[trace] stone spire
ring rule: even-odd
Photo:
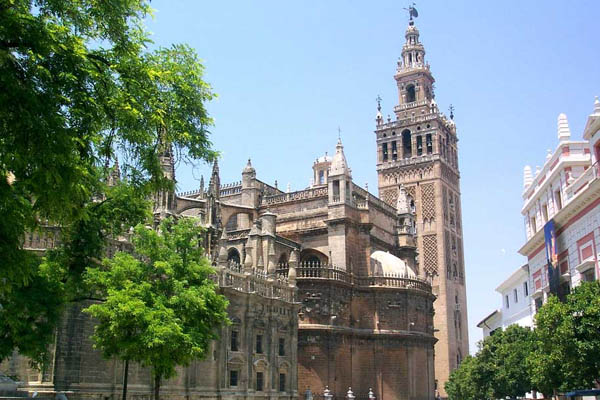
[[[329,176],[342,175],[346,175],[350,176],[350,171],[347,165],[347,163],[343,149],[341,138],[339,138],[336,147],[336,153],[333,157],[330,168]]]
[[[158,127],[158,153],[160,162],[163,172],[163,174],[167,179],[175,181],[175,163],[173,149],[172,144],[168,140],[167,135],[166,128],[162,127]]]
[[[590,141],[593,134],[598,130],[593,128],[597,120],[600,119],[600,101],[596,95],[594,103],[594,108],[593,113],[589,115],[585,126],[583,135],[584,139]],[[594,144],[590,143],[591,148],[590,149],[592,154],[595,154],[595,150],[593,149],[593,145]]]
[[[530,186],[533,181],[532,170],[530,166],[528,165],[527,164],[524,168],[524,189],[526,189]]]
[[[381,125],[383,122],[383,116],[381,112],[381,97],[378,95],[376,99],[377,103],[376,123],[377,125]]]
[[[253,166],[252,165],[251,160],[249,157],[247,164],[243,170],[242,173],[245,174],[252,174],[256,172]]]
[[[212,194],[213,196],[218,198],[220,193],[220,185],[219,168],[217,159],[215,159],[213,165],[211,177],[209,183],[209,194]]]
[[[571,134],[566,114],[562,113],[558,115],[558,137],[560,142],[571,140],[570,139]]]
[[[117,157],[115,157],[115,162],[112,168],[109,173],[107,181],[108,186],[113,186],[119,182],[120,180],[120,171],[119,162]]]

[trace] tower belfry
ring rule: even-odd
[[[392,206],[398,205],[399,196],[413,199],[419,275],[432,280],[436,296],[434,322],[438,341],[435,346],[435,372],[438,391],[445,397],[443,387],[450,373],[468,353],[468,342],[464,262],[463,252],[457,141],[455,122],[440,112],[435,100],[434,85],[435,80],[425,58],[426,52],[413,18],[418,15],[414,7],[409,7],[410,20],[405,33],[405,40],[394,76],[398,91],[398,101],[394,109],[395,119],[384,120],[381,116],[379,100],[376,122],[377,162],[379,197]]]

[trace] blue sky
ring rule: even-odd
[[[290,182],[292,190],[304,189],[310,182],[312,161],[326,151],[333,153],[339,128],[355,181],[376,193],[374,122],[377,95],[381,95],[384,115],[391,114],[398,97],[393,76],[404,39],[408,1],[360,1],[356,0],[298,1],[179,1],[154,0],[155,17],[148,25],[157,46],[184,42],[195,48],[206,66],[206,79],[219,96],[208,108],[216,123],[211,135],[216,149],[222,152],[220,167],[222,183],[237,180],[249,156],[261,180],[284,187]],[[471,350],[482,334],[475,324],[502,303],[494,288],[526,260],[517,253],[525,238],[521,213],[522,172],[524,164],[543,165],[546,149],[557,147],[556,118],[561,111],[568,115],[573,138],[581,138],[586,117],[592,110],[594,95],[600,95],[600,37],[597,19],[600,14],[600,4],[597,0],[525,2],[519,1],[476,2],[456,1],[423,1],[416,5],[420,15],[416,22],[436,81],[436,99],[442,111],[454,104],[458,131]],[[209,177],[210,167],[178,165],[178,190],[197,189],[201,173]]]

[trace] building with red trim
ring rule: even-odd
[[[524,168],[523,214],[527,240],[518,252],[528,259],[530,284],[534,312],[544,303],[551,292],[563,297],[582,281],[599,279],[600,273],[598,255],[600,248],[600,171],[598,167],[600,156],[600,101],[596,98],[593,112],[588,118],[583,135],[583,140],[572,140],[566,115],[560,114],[558,118],[558,145],[554,152],[548,151],[543,167],[537,167],[534,175],[529,165]],[[552,272],[549,267],[545,229],[550,223],[554,224],[552,238],[555,248],[552,256],[556,271],[555,286],[552,291]]]

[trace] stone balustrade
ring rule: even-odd
[[[396,209],[377,197],[371,194],[364,189],[354,184],[353,191],[359,196],[365,198],[367,203],[370,203],[386,211],[395,215]],[[366,209],[369,206],[365,206]],[[360,208],[362,207],[357,207]]]
[[[58,227],[44,226],[39,229],[39,230],[26,233],[24,239],[23,244],[23,248],[27,250],[31,250],[38,251],[50,249],[57,247],[60,243],[60,230]]]
[[[288,282],[287,278],[279,275],[275,277],[270,277],[262,270],[253,269],[249,270],[243,268],[240,264],[231,261],[225,264],[216,266],[213,280],[221,287],[228,287],[241,292],[250,293],[255,293],[265,298],[278,299],[288,302],[295,302],[295,297],[296,287],[292,285]]]
[[[237,182],[228,183],[228,184],[221,185],[220,190],[220,196],[223,197],[234,195],[242,192],[242,185],[241,181],[237,181]]]
[[[177,196],[182,197],[193,197],[202,196],[203,199],[205,192],[206,191],[199,189],[195,190],[187,191],[177,193]]]
[[[412,275],[389,274],[385,274],[373,276],[356,276],[344,270],[331,265],[324,266],[317,263],[303,262],[296,268],[297,280],[332,280],[362,287],[383,287],[413,289],[431,293],[431,285],[429,281]],[[278,273],[285,274],[286,268],[278,269]]]
[[[327,187],[321,187],[319,188],[311,188],[299,191],[287,193],[279,194],[272,196],[265,196],[262,200],[262,205],[269,205],[282,203],[299,200],[310,199],[321,197],[326,197],[328,193]]]
[[[394,111],[402,111],[411,108],[419,107],[420,106],[429,105],[431,101],[427,99],[422,100],[399,105],[394,106]]]

